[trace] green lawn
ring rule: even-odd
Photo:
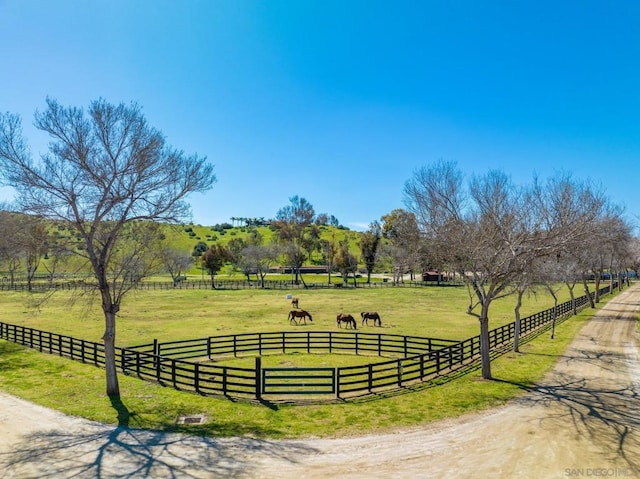
[[[547,333],[524,345],[520,354],[506,354],[493,362],[494,381],[483,381],[478,370],[439,385],[427,384],[377,397],[332,404],[284,405],[241,403],[176,391],[130,377],[120,376],[122,404],[114,407],[106,396],[103,370],[23,348],[0,340],[0,389],[35,402],[72,414],[112,424],[125,413],[129,426],[184,431],[221,436],[240,435],[267,437],[340,436],[423,424],[438,419],[498,405],[519,394],[523,387],[534,383],[553,365],[568,343],[594,311],[588,310],[559,326],[552,342]],[[285,318],[290,307],[285,291],[143,291],[127,297],[118,322],[118,345],[136,345],[157,338],[162,341],[244,332],[292,330],[335,330],[335,315],[341,311],[379,310],[383,318],[383,333],[461,339],[477,334],[477,319],[465,314],[467,289],[427,287],[348,290],[296,291],[301,307],[310,311],[314,317],[313,326],[290,326]],[[101,339],[103,324],[98,301],[88,305],[85,298],[76,298],[74,306],[70,293],[58,293],[37,310],[27,306],[38,297],[25,294],[2,293],[0,320],[96,341]],[[491,328],[512,321],[514,297],[496,302],[491,313]],[[319,355],[310,361],[317,365],[356,364],[363,358]],[[547,295],[527,298],[525,315],[544,309],[552,304]],[[185,414],[204,414],[208,419],[204,425],[176,425],[177,417]],[[299,354],[268,359],[280,364],[295,362]],[[377,332],[381,329],[364,326],[363,330]]]

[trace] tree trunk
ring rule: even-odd
[[[552,316],[551,338],[552,339],[554,339],[555,335],[555,330],[557,315],[557,307],[558,301],[555,295],[553,295],[554,301],[554,306]]]
[[[519,345],[520,333],[521,321],[520,310],[522,302],[523,291],[517,291],[517,300],[516,305],[514,309],[515,315],[514,331],[514,335],[513,352],[519,352]]]
[[[583,276],[583,286],[585,294],[589,302],[591,309],[595,308],[595,304],[591,294],[589,290],[588,284],[585,276]]]
[[[568,289],[570,296],[571,304],[572,308],[572,312],[574,316],[577,315],[577,306],[574,293],[575,281],[571,282],[573,283],[565,282],[565,284]]]
[[[613,268],[610,268],[610,282],[609,280],[610,288],[610,293],[613,293],[614,289],[614,279]]]
[[[489,329],[488,325],[489,321],[488,314],[489,305],[483,302],[481,316],[479,319],[480,323],[480,348],[482,368],[482,375],[483,379],[492,379],[491,370],[490,345],[489,338]]]
[[[116,314],[110,310],[114,309],[110,306],[109,310],[104,310],[105,318],[105,332],[103,338],[105,353],[106,385],[106,393],[111,398],[119,397],[120,395],[116,364],[115,338],[116,334]]]

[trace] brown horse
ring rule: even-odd
[[[293,297],[291,301],[291,304],[293,308],[299,308],[299,298],[295,297]]]
[[[299,325],[304,319],[305,326],[307,317],[312,323],[312,318],[311,314],[304,310],[291,310],[288,316],[289,321]]]
[[[376,326],[376,324],[381,327],[381,320],[380,315],[376,312],[361,312],[362,322],[363,326],[366,322],[368,326],[368,320],[371,319],[373,320],[374,326]]]
[[[337,324],[341,329],[341,323],[345,322],[347,328],[351,327],[353,329],[357,329],[356,322],[354,318],[351,314],[341,313],[337,315]]]

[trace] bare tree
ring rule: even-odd
[[[271,244],[266,245],[258,244],[251,244],[244,248],[242,252],[245,270],[254,272],[261,284],[262,289],[265,287],[265,278],[268,273],[271,266],[275,263],[277,256],[277,252],[275,246]]]
[[[433,167],[420,169],[405,186],[405,201],[410,211],[415,213],[422,230],[429,239],[442,261],[451,264],[468,286],[470,303],[467,312],[478,318],[480,325],[480,344],[483,378],[491,379],[489,332],[489,310],[492,302],[513,292],[516,279],[520,278],[535,247],[529,227],[529,221],[522,192],[512,184],[509,178],[500,171],[491,171],[483,176],[472,179],[469,184],[470,207],[465,208],[466,194],[463,189],[462,176],[453,163],[438,162]]]
[[[188,194],[209,189],[215,180],[212,165],[195,155],[190,156],[168,146],[163,135],[148,124],[138,105],[111,104],[102,99],[92,102],[86,112],[80,108],[62,106],[54,99],[47,99],[47,109],[35,113],[35,126],[51,137],[49,152],[38,161],[33,160],[23,136],[19,117],[9,113],[0,115],[0,173],[4,183],[14,187],[18,193],[17,202],[22,210],[66,224],[82,240],[83,248],[74,251],[89,261],[96,279],[105,318],[104,339],[107,395],[113,398],[120,395],[115,358],[116,318],[124,296],[135,284],[132,279],[149,270],[135,261],[152,243],[136,240],[137,231],[131,225],[149,221],[180,222],[188,217],[189,209],[185,199]]]
[[[385,248],[387,255],[392,259],[393,267],[393,281],[396,283],[403,280],[404,275],[408,270],[413,277],[416,268],[420,263],[421,244],[422,240],[416,219],[415,213],[402,209],[396,209],[386,215],[382,216],[383,223],[381,227],[382,236],[392,243]]]
[[[17,241],[20,235],[20,215],[12,211],[2,210],[0,213],[0,226],[2,230],[0,237],[0,262],[4,267],[9,275],[10,287],[15,286],[16,275],[20,267],[22,251],[22,245]]]
[[[24,215],[20,215],[20,228],[17,236],[14,240],[22,247],[27,283],[27,290],[32,291],[32,284],[41,261],[46,252],[49,237],[47,229],[40,218],[34,216]]]
[[[164,268],[171,276],[174,287],[183,279],[183,273],[194,264],[193,257],[188,252],[169,246],[164,246],[160,252],[161,261]]]
[[[544,237],[544,245],[548,254],[557,256],[564,265],[570,265],[572,270],[579,269],[584,291],[592,308],[596,306],[588,285],[588,277],[592,274],[591,270],[598,270],[600,243],[597,224],[607,209],[609,203],[603,192],[588,181],[577,181],[570,173],[560,172],[544,182],[535,177],[529,204],[535,207],[542,222],[540,230]],[[592,272],[599,278],[599,273]]]

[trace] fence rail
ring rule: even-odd
[[[480,337],[476,336],[461,341],[396,335],[340,331],[298,331],[227,335],[160,343],[156,340],[152,343],[124,348],[116,348],[116,365],[122,372],[179,389],[206,395],[221,395],[242,398],[259,398],[263,395],[330,394],[339,397],[362,396],[376,391],[399,387],[447,374],[478,360],[480,356]],[[104,348],[102,344],[26,327],[0,322],[0,338],[44,352],[103,367],[105,362]],[[271,354],[283,354],[300,351],[311,354],[342,352],[367,355],[390,356],[389,360],[366,365],[334,368],[261,368],[260,356]],[[552,320],[563,321],[589,304],[587,296],[583,296],[521,319],[520,336],[524,338],[550,326]],[[514,339],[515,322],[491,330],[489,334],[490,349],[494,352],[505,349]],[[216,365],[209,360],[237,356],[257,355],[255,368],[242,368]],[[600,295],[610,293],[610,285],[599,290]]]

